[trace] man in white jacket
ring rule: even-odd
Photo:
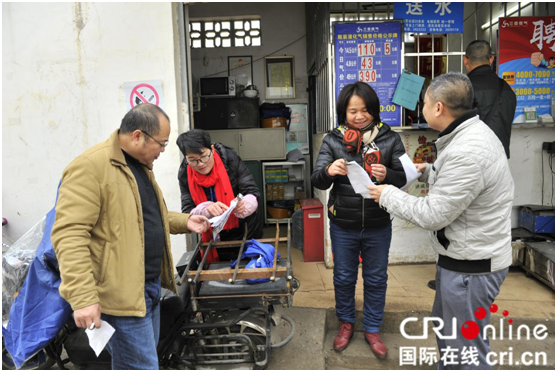
[[[457,321],[456,339],[437,339],[440,354],[439,369],[491,369],[492,365],[487,355],[490,351],[489,340],[483,337],[483,327],[489,323],[490,307],[498,293],[512,260],[511,237],[511,213],[514,191],[514,185],[503,146],[491,129],[480,120],[473,106],[473,88],[467,76],[459,73],[448,73],[433,80],[425,96],[423,114],[431,129],[441,132],[436,142],[437,158],[434,164],[416,164],[417,170],[423,173],[419,181],[429,182],[429,194],[422,198],[412,196],[390,185],[369,186],[371,197],[390,213],[430,231],[430,239],[433,249],[438,253],[436,280],[437,288],[432,315],[442,319],[444,323],[442,334],[453,335],[453,317]],[[467,353],[478,354],[474,364],[466,364],[474,358],[462,358]],[[456,359],[442,357],[452,349]],[[475,326],[467,321],[474,321],[479,327],[480,333],[476,336]]]

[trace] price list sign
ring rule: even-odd
[[[505,80],[515,92],[517,99],[517,107],[513,123],[525,123],[525,107],[535,107],[538,115],[551,114],[551,101],[555,96],[555,17],[500,17],[499,22],[500,32],[499,51],[499,76]]]
[[[380,23],[376,22],[362,23],[338,23],[334,24],[335,56],[335,92],[337,97],[344,86],[357,81],[368,83],[376,92],[380,101],[381,119],[384,123],[394,126],[401,126],[401,107],[392,103],[392,100],[401,71],[402,55],[401,44],[402,32],[401,21]]]

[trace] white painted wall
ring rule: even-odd
[[[554,179],[549,168],[548,155],[546,151],[542,151],[542,143],[555,141],[555,130],[554,126],[532,128],[525,125],[515,125],[512,130],[510,148],[511,153],[509,163],[515,184],[515,194],[513,214],[513,227],[518,227],[518,214],[519,206],[530,204],[542,205],[542,182],[543,184],[543,205],[550,206],[555,204],[555,195],[552,196],[552,187],[555,187]],[[553,170],[556,165],[553,163]]]
[[[221,72],[215,76],[228,76],[228,56],[252,55],[253,65],[253,80],[260,93],[260,102],[265,101],[265,82],[264,78],[265,62],[263,57],[271,54],[280,56],[285,55],[294,56],[296,84],[296,99],[282,99],[281,101],[287,103],[307,103],[306,46],[306,39],[304,38],[274,54],[274,52],[304,36],[306,32],[305,3],[278,3],[274,2],[246,3],[228,2],[230,3],[203,3],[189,5],[191,18],[203,18],[212,19],[216,17],[257,15],[261,17],[261,25],[262,45],[251,47],[219,48],[208,48],[192,49],[192,59],[193,91],[197,92],[199,78]],[[208,60],[208,65],[204,66],[204,59]]]
[[[177,76],[177,4],[164,3],[3,3],[2,25],[3,33],[2,108],[2,215],[9,219],[9,226],[2,230],[15,240],[42,218],[54,204],[56,189],[63,170],[71,160],[91,146],[107,139],[111,132],[117,128],[126,112],[123,83],[142,80],[162,80],[165,109],[171,120],[172,129],[168,148],[155,164],[154,170],[170,210],[180,211],[180,194],[176,177],[180,161],[180,153],[175,143],[183,122],[181,105],[180,80]],[[176,260],[178,252],[185,250],[184,237],[173,237],[172,242]]]

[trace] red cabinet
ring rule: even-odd
[[[323,206],[319,199],[316,198],[299,200],[303,213],[304,262],[319,262],[324,261],[324,213]]]

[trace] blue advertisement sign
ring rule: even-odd
[[[430,33],[463,33],[463,24],[464,2],[396,2],[394,5],[394,18],[404,20],[404,32]]]
[[[338,23],[334,24],[335,65],[335,97],[337,97],[344,86],[353,82],[360,81],[368,83],[377,93],[381,107],[381,120],[388,125],[401,126],[401,107],[392,103],[393,97],[401,71],[402,55],[401,41],[402,37],[402,22],[387,22]]]

